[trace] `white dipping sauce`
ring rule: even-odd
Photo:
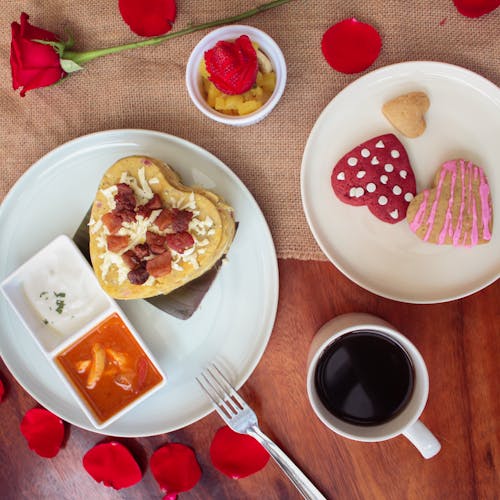
[[[23,278],[23,288],[27,298],[40,317],[40,321],[49,326],[64,337],[68,336],[74,333],[85,325],[94,317],[106,308],[107,302],[84,262],[70,248],[61,246],[57,252],[47,253],[39,260]]]

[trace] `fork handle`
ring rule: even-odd
[[[284,452],[266,435],[261,431],[259,427],[255,426],[247,430],[247,434],[253,437],[268,451],[271,456],[277,463],[304,498],[308,500],[327,500],[306,476]]]

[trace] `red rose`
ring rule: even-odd
[[[34,40],[59,41],[56,35],[43,29],[30,25],[27,13],[21,13],[20,24],[13,22],[11,26],[12,30],[11,52],[10,59],[14,91],[21,87],[21,97],[30,90],[54,84],[66,75],[60,64],[60,58],[54,47],[33,41]]]

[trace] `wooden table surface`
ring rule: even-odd
[[[240,392],[258,412],[262,427],[293,459],[329,499],[499,499],[499,416],[498,370],[500,327],[500,281],[465,299],[437,305],[411,305],[380,298],[353,284],[330,263],[282,260],[280,264],[280,298],[276,324],[261,362]],[[305,387],[306,357],[311,340],[320,326],[336,315],[354,311],[374,313],[390,322],[416,344],[427,363],[430,379],[430,395],[422,419],[443,444],[437,457],[427,460],[402,436],[380,443],[359,443],[337,436],[322,425],[309,406]],[[178,432],[147,438],[120,440],[129,446],[145,471],[143,480],[135,486],[117,492],[95,482],[80,465],[84,452],[103,439],[101,435],[68,426],[66,444],[54,459],[44,459],[29,450],[18,428],[23,414],[37,404],[14,380],[1,362],[0,375],[7,389],[5,400],[0,405],[0,498],[7,499],[161,498],[161,494],[147,466],[148,459],[156,448],[167,442],[181,442],[194,448],[203,471],[202,479],[194,489],[181,495],[179,499],[294,499],[300,497],[276,465],[270,461],[263,471],[242,480],[229,479],[212,467],[208,453],[210,440],[222,422],[215,413]]]

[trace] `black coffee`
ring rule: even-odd
[[[413,390],[414,378],[412,364],[405,350],[396,342],[382,334],[369,331],[357,331],[344,335],[325,350],[318,362],[315,375],[316,390],[324,406],[336,417],[350,423],[360,425],[378,425],[390,420],[402,410],[410,399]]]

